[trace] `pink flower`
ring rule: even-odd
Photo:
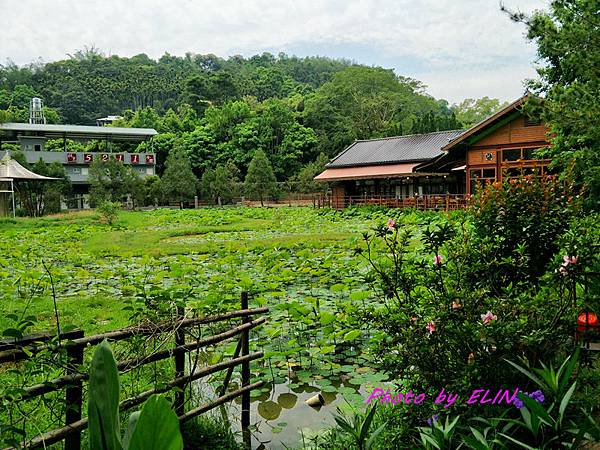
[[[394,219],[390,218],[387,222],[387,226],[388,230],[392,231],[394,228],[396,224],[396,221]]]
[[[434,265],[438,266],[441,265],[442,261],[442,256],[440,255],[435,255],[434,258]]]
[[[413,323],[417,321],[417,317],[416,316],[412,316],[414,317],[411,317],[411,320]]]
[[[564,276],[568,275],[568,271],[566,267],[567,266],[562,265],[557,270],[560,274]]]
[[[468,356],[467,361],[468,364],[472,364],[474,362],[475,356],[474,358],[474,353],[470,352]]]
[[[486,325],[490,324],[493,321],[497,320],[497,316],[495,315],[490,311],[489,310],[486,314],[482,314],[481,317],[483,324]]]
[[[454,309],[458,309],[462,307],[463,306],[459,303],[455,301],[452,304],[452,308]]]
[[[434,321],[430,321],[426,326],[427,331],[428,329],[429,334],[432,334],[436,329],[435,323]]]
[[[578,259],[578,256],[570,256],[566,255],[563,257],[563,261],[564,261],[562,265],[563,267],[567,267],[569,264],[573,265],[577,263]]]

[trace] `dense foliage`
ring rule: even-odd
[[[28,117],[27,107],[32,96],[40,96],[45,102],[48,123],[94,124],[97,118],[118,114],[123,118],[114,122],[114,126],[154,128],[161,133],[150,143],[113,145],[111,149],[101,142],[80,143],[66,142],[67,151],[125,151],[156,152],[157,175],[162,176],[168,155],[177,148],[186,151],[196,176],[200,180],[205,172],[230,163],[238,169],[242,181],[255,152],[260,149],[267,155],[278,182],[293,182],[286,187],[292,191],[320,191],[322,186],[311,183],[307,177],[324,164],[316,158],[331,158],[354,140],[461,128],[469,125],[474,118],[492,111],[500,102],[489,98],[451,106],[444,100],[437,100],[426,94],[423,83],[396,74],[391,70],[318,57],[297,58],[281,54],[274,56],[268,53],[247,58],[236,56],[225,59],[212,55],[189,54],[179,57],[166,54],[156,61],[142,54],[129,58],[114,56],[106,57],[95,48],[86,48],[66,60],[20,67],[9,62],[0,68],[0,122],[26,122]],[[64,141],[48,141],[46,149],[64,151]],[[207,190],[207,201],[215,201]]]
[[[527,37],[537,45],[538,56],[542,63],[538,69],[539,80],[531,80],[528,87],[543,98],[542,102],[531,102],[530,110],[541,114],[542,119],[549,125],[554,137],[549,153],[554,159],[555,166],[565,173],[574,164],[576,180],[588,188],[588,206],[597,211],[600,207],[600,103],[600,37],[598,31],[600,24],[600,12],[597,2],[592,0],[556,0],[551,2],[549,11],[538,11],[530,16],[520,13],[511,13],[511,18],[527,25]]]

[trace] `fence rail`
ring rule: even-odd
[[[327,207],[339,209],[351,206],[370,206],[374,205],[395,208],[411,208],[421,210],[449,211],[465,208],[468,204],[469,196],[465,194],[429,194],[408,196],[384,195],[364,195],[350,195],[338,196],[334,195],[326,196],[321,196],[318,200],[318,204]]]
[[[79,450],[81,446],[81,431],[87,428],[87,418],[82,418],[84,384],[90,374],[78,371],[84,361],[84,352],[105,340],[122,341],[132,337],[165,335],[172,332],[175,345],[150,354],[116,362],[120,373],[162,360],[174,359],[175,377],[159,386],[123,400],[120,404],[120,411],[126,411],[142,403],[151,395],[175,390],[174,410],[182,423],[242,395],[242,429],[247,431],[250,424],[250,391],[263,385],[264,381],[250,382],[250,362],[264,357],[262,352],[249,353],[249,332],[266,321],[266,317],[252,317],[269,311],[267,307],[248,309],[248,293],[243,292],[241,296],[241,309],[222,314],[199,318],[183,318],[173,321],[156,324],[150,323],[85,337],[83,331],[79,330],[61,334],[57,340],[55,335],[37,335],[27,336],[18,341],[5,341],[0,344],[0,366],[30,359],[43,350],[48,350],[54,353],[65,351],[69,362],[64,376],[27,387],[21,391],[18,401],[26,401],[52,392],[65,391],[65,426],[23,441],[23,448],[43,448],[64,440],[66,450]],[[193,370],[186,375],[185,358],[186,354],[224,341],[238,336],[238,342],[232,359]],[[185,412],[185,387],[194,381],[227,369],[224,382],[218,391],[219,398]],[[189,327],[227,321],[232,319],[241,319],[242,323],[217,334],[187,342],[185,331]],[[227,389],[235,366],[241,366],[241,387],[230,393]],[[179,317],[183,317],[183,311],[179,310]]]

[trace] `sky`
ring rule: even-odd
[[[526,42],[524,25],[514,23],[501,11],[497,0],[237,0],[204,1],[200,0],[0,0],[0,65],[9,59],[20,65],[40,60],[47,62],[63,59],[77,50],[94,45],[108,55],[132,56],[143,52],[156,59],[166,52],[181,56],[188,52],[204,54],[211,53],[223,57],[239,54],[247,57],[265,52],[304,56],[317,55],[348,59],[358,63],[394,69],[397,74],[414,78],[426,83],[429,94],[456,104],[465,98],[494,97],[504,100],[514,100],[524,93],[523,80],[535,77],[536,56],[534,44]],[[503,0],[508,9],[526,12],[547,8],[547,0]]]

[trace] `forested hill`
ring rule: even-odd
[[[162,133],[156,144],[160,169],[168,153],[177,146],[186,148],[198,176],[207,168],[232,161],[243,174],[256,149],[261,148],[269,157],[279,180],[287,179],[315,160],[320,153],[330,158],[355,139],[360,139],[458,128],[469,124],[456,119],[455,112],[445,100],[437,100],[426,94],[424,86],[418,81],[397,75],[391,70],[363,66],[348,61],[317,57],[298,58],[281,54],[276,56],[266,53],[248,58],[235,56],[225,59],[212,55],[189,54],[179,57],[166,54],[156,61],[143,54],[127,58],[116,56],[105,57],[94,48],[76,53],[66,60],[20,67],[10,63],[0,67],[0,121],[27,121],[27,105],[31,97],[38,96],[45,100],[47,121],[75,124],[95,124],[95,119],[109,115],[124,115],[120,126],[154,127]]]

